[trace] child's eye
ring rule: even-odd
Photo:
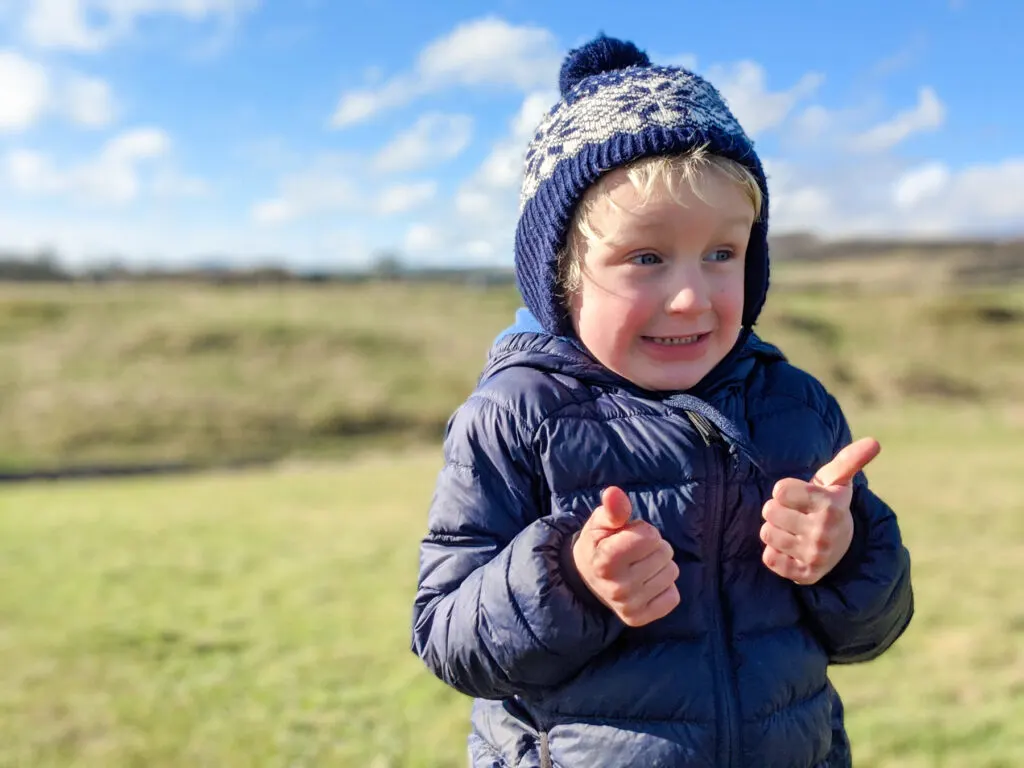
[[[726,248],[720,248],[722,249],[717,249],[706,256],[706,260],[714,262],[724,262],[735,258],[735,253],[732,249]]]
[[[640,265],[651,265],[661,263],[661,259],[656,253],[642,253],[631,258],[632,263]]]

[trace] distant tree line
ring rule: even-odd
[[[45,250],[33,253],[0,252],[0,282],[160,282],[175,281],[219,284],[332,283],[349,283],[393,281],[458,283],[482,286],[511,284],[515,279],[511,267],[418,267],[408,264],[397,251],[385,250],[377,252],[368,266],[360,269],[301,270],[275,265],[271,259],[254,266],[230,266],[231,259],[209,259],[199,265],[155,267],[137,266],[118,259],[96,262],[77,270],[70,270],[53,250]],[[770,245],[772,260],[813,262],[927,253],[931,255],[969,254],[971,265],[964,277],[985,282],[1024,279],[1024,238],[1012,239],[930,240],[871,239],[823,240],[807,233],[773,236]]]
[[[194,282],[218,284],[270,284],[300,282],[306,283],[417,282],[452,282],[484,286],[513,283],[514,277],[511,268],[415,267],[406,265],[398,254],[393,252],[380,253],[367,269],[299,270],[277,265],[230,266],[224,261],[211,260],[203,265],[152,267],[131,265],[119,260],[110,260],[89,265],[77,270],[68,269],[52,251],[33,254],[0,253],[0,282]]]
[[[55,255],[50,252],[41,252],[35,255],[23,256],[14,254],[0,253],[0,281],[64,282],[72,279],[70,274],[64,269]]]

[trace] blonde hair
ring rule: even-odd
[[[702,175],[709,170],[722,173],[729,179],[739,185],[750,201],[755,213],[755,222],[760,216],[763,196],[755,175],[740,163],[708,151],[706,144],[683,154],[645,157],[623,166],[629,181],[639,196],[640,205],[647,204],[658,185],[662,185],[676,203],[683,204],[679,190],[685,187],[703,201],[700,182]],[[565,247],[558,254],[558,283],[564,299],[570,297],[581,285],[583,269],[582,244],[588,241],[600,240],[602,236],[591,227],[589,220],[595,206],[603,199],[613,204],[606,189],[607,175],[587,190],[574,213],[569,229]]]

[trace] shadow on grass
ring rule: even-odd
[[[249,645],[245,641],[226,638],[195,638],[176,630],[161,630],[163,631],[129,633],[125,632],[107,633],[100,638],[98,644],[100,648],[118,653],[127,653],[157,660],[162,660],[175,656],[189,655],[201,657],[220,655],[234,655],[244,652]]]
[[[109,464],[105,465],[81,465],[62,467],[40,468],[29,468],[13,470],[0,470],[0,483],[101,479],[106,478],[123,478],[137,476],[177,475],[203,472],[268,467],[284,458],[280,456],[271,456],[214,463],[208,462],[173,462],[130,465]]]

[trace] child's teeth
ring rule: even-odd
[[[662,338],[656,337],[652,337],[652,339],[655,343],[665,345],[679,345],[692,343],[698,340],[701,337],[698,335],[690,335],[692,336],[678,337],[666,337]]]

